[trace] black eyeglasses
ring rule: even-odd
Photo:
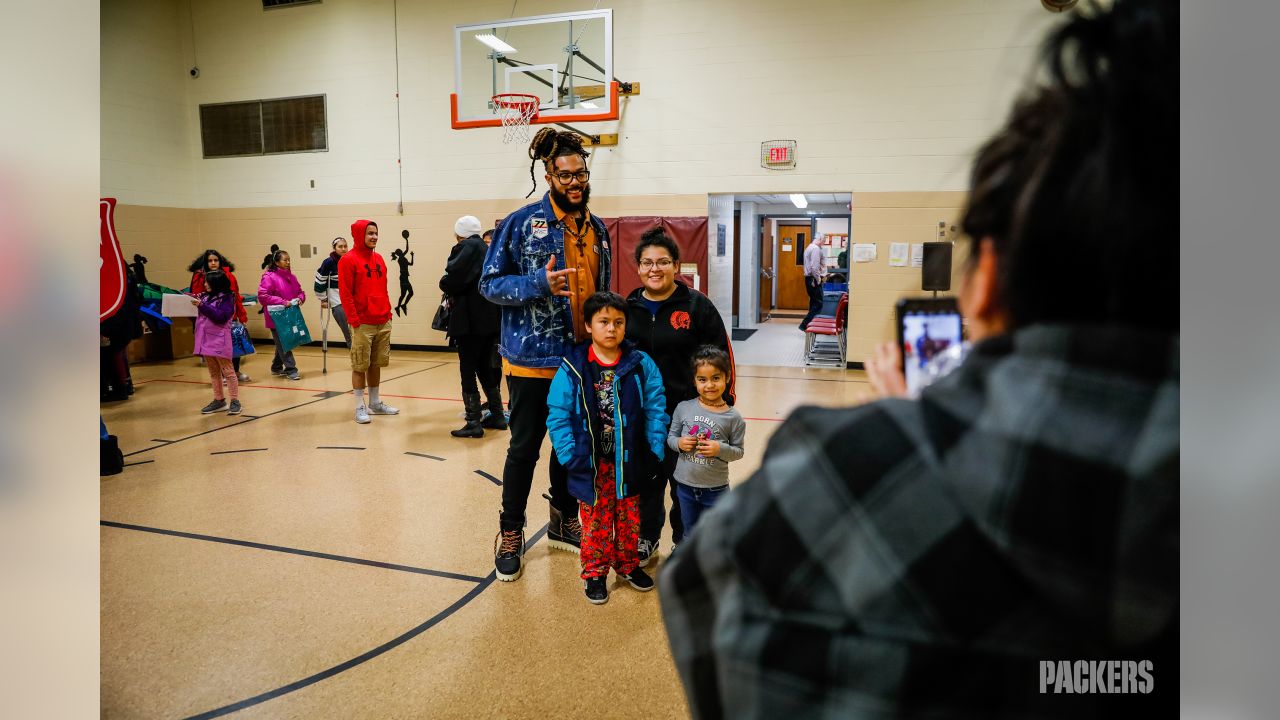
[[[550,173],[554,177],[562,184],[566,185],[572,180],[576,178],[580,183],[586,183],[590,175],[590,170],[583,170],[575,172],[560,172]]]

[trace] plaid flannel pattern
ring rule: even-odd
[[[1148,716],[1153,705],[1172,712],[1177,700],[1179,376],[1178,337],[1115,327],[1079,328],[1037,326],[977,344],[961,367],[925,390],[918,401],[886,400],[849,409],[799,408],[771,439],[760,470],[702,518],[696,531],[664,567],[659,585],[669,640],[694,718],[767,718]],[[1156,690],[1150,695],[1057,695],[1040,693],[1039,660],[1151,659]]]

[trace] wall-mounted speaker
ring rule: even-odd
[[[923,244],[922,273],[922,289],[928,291],[949,291],[951,282],[952,242],[928,242]]]

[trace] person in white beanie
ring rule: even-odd
[[[482,226],[476,217],[468,215],[458,219],[454,225],[455,242],[439,285],[450,301],[448,335],[457,346],[466,425],[450,432],[454,437],[476,438],[483,437],[485,428],[505,431],[507,423],[500,391],[501,370],[494,360],[493,349],[498,339],[500,316],[498,307],[479,293],[478,283],[487,248],[481,236]],[[481,387],[486,395],[489,415],[482,417]]]

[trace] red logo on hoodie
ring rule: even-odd
[[[688,313],[684,311],[676,311],[671,314],[670,322],[672,327],[677,330],[688,330],[690,327],[690,317]]]

